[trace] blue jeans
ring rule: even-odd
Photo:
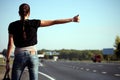
[[[22,74],[26,66],[27,68],[28,66],[29,74],[29,79],[32,80],[38,80],[38,67],[39,61],[38,60],[37,51],[35,55],[29,53],[31,52],[27,51],[23,51],[21,52],[16,54],[15,57],[13,64],[12,73],[12,80],[20,80]]]

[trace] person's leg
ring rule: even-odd
[[[23,70],[24,70],[27,59],[24,53],[17,53],[19,54],[15,55],[15,58],[13,63],[12,72],[11,78],[13,78],[10,80],[20,80]]]
[[[39,63],[37,53],[34,55],[30,55],[30,59],[28,65],[29,72],[30,78],[30,80],[38,80],[38,67]]]

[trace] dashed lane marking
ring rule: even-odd
[[[79,69],[89,71],[91,71],[95,73],[98,71],[96,70],[92,70],[88,68],[84,69],[86,68],[81,67],[81,68],[74,66],[68,66],[74,69]],[[120,77],[120,74],[114,74],[114,76],[119,77]],[[108,73],[104,71],[100,72],[103,74],[107,74]],[[101,67],[102,67],[102,65],[98,65]],[[120,67],[117,68],[120,69]]]
[[[86,71],[89,71],[91,69],[86,69]]]
[[[97,72],[97,70],[93,70],[93,72]]]
[[[114,74],[114,76],[120,77],[120,74]]]
[[[108,72],[103,72],[105,71],[101,72],[102,74],[106,74]]]

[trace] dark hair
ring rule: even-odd
[[[30,6],[28,4],[24,3],[20,5],[19,8],[19,14],[24,20],[25,15],[26,17],[29,12],[30,14]]]

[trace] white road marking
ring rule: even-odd
[[[55,80],[55,79],[48,75],[44,73],[40,72],[37,72],[40,74],[46,77],[51,80]],[[27,67],[26,69],[25,67],[25,71],[28,71]]]
[[[38,65],[42,67],[44,65],[41,63]]]
[[[98,72],[95,70],[93,70],[93,72]]]
[[[48,75],[44,73],[40,72],[38,73],[46,77],[51,80],[55,80],[55,79]]]
[[[114,74],[114,76],[120,77],[120,74]]]
[[[80,68],[82,70],[85,68]]]
[[[99,65],[97,66],[102,67],[104,65]]]
[[[103,72],[105,71],[101,72],[102,74],[106,74],[108,72]]]
[[[86,69],[86,71],[89,71],[91,69]]]

